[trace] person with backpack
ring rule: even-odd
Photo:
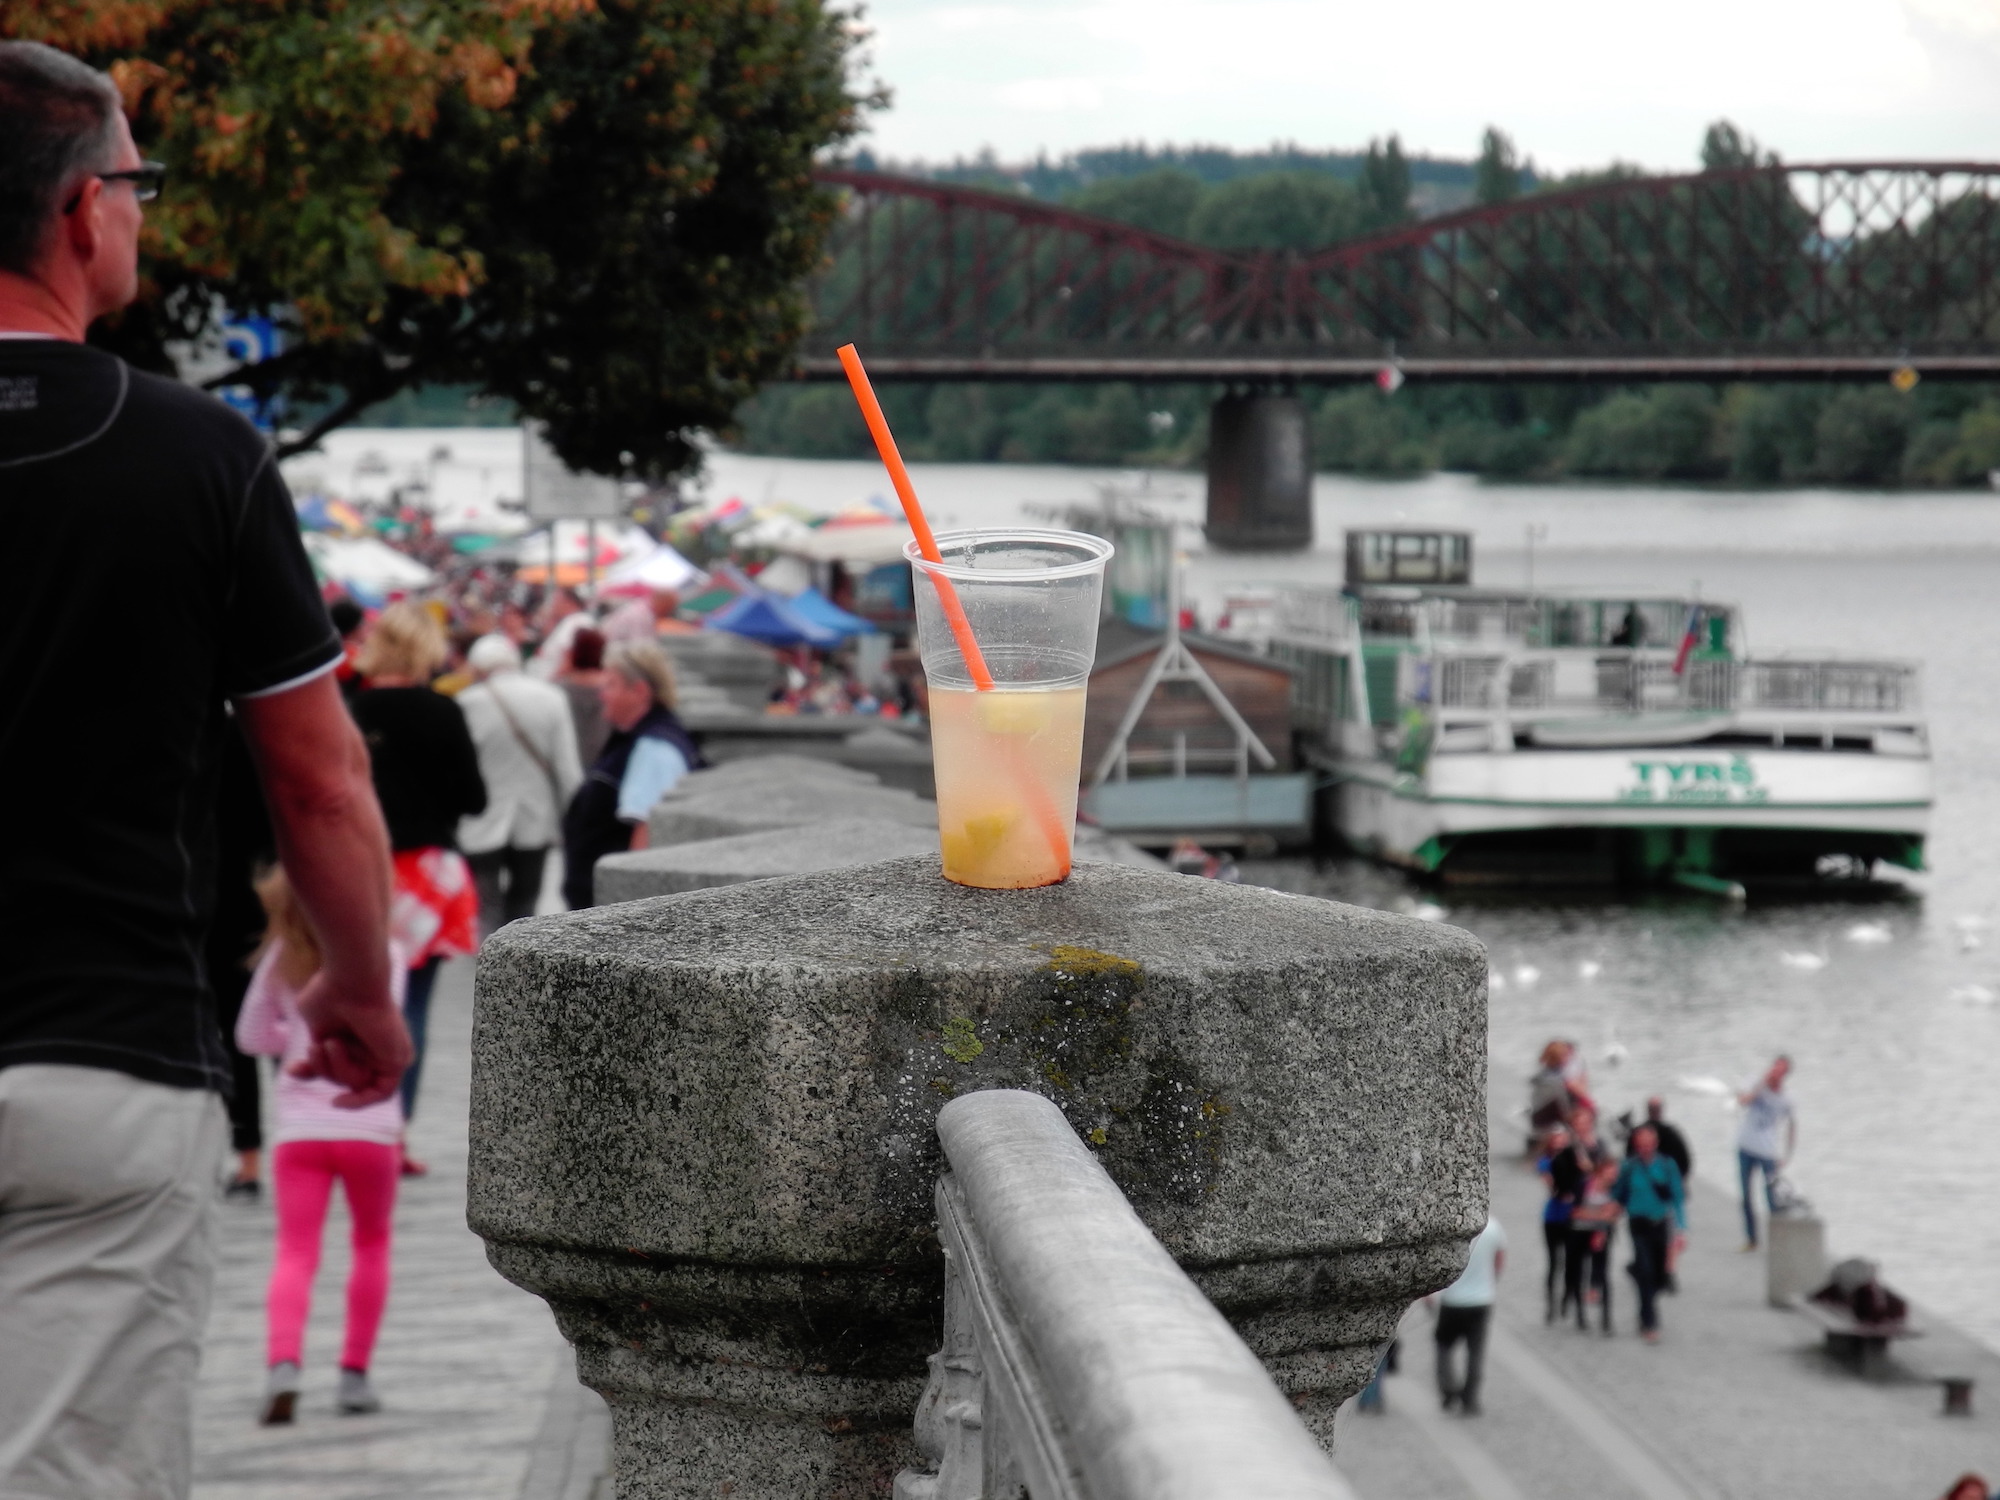
[[[1685,1186],[1677,1165],[1659,1152],[1657,1131],[1650,1125],[1640,1125],[1632,1134],[1633,1154],[1621,1164],[1611,1194],[1627,1213],[1634,1254],[1630,1270],[1637,1284],[1641,1338],[1650,1344],[1659,1342],[1657,1298],[1668,1271],[1671,1237],[1686,1235]]]

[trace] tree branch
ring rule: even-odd
[[[310,450],[327,434],[352,421],[370,406],[393,395],[410,382],[406,374],[392,374],[352,390],[339,405],[316,421],[306,431],[290,441],[284,441],[277,444],[276,456],[281,461]]]
[[[247,384],[257,388],[260,372],[282,372],[289,366],[297,363],[313,346],[301,344],[264,360],[241,364],[229,371],[201,382],[199,388],[210,392],[232,385]],[[276,376],[263,378],[263,383],[270,384]]]

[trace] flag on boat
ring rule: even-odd
[[[1703,612],[1699,604],[1690,607],[1685,629],[1673,665],[1673,674],[1677,677],[1683,675],[1687,662],[1697,646]]]

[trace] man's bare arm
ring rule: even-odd
[[[367,750],[343,703],[333,675],[327,674],[286,692],[238,701],[236,708],[265,792],[281,861],[312,922],[322,948],[322,968],[300,996],[300,1007],[315,1040],[300,1073],[331,1078],[348,1090],[336,1102],[356,1108],[386,1098],[397,1089],[413,1049],[392,997],[387,936],[391,873],[387,834],[372,785]]]

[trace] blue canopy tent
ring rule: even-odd
[[[819,622],[792,608],[791,602],[761,591],[745,595],[709,616],[705,623],[706,628],[723,630],[775,646],[807,645],[827,650],[838,645],[850,634]]]
[[[793,612],[811,621],[841,632],[843,637],[874,632],[875,627],[870,622],[835,605],[816,589],[810,587],[799,594],[785,601]]]

